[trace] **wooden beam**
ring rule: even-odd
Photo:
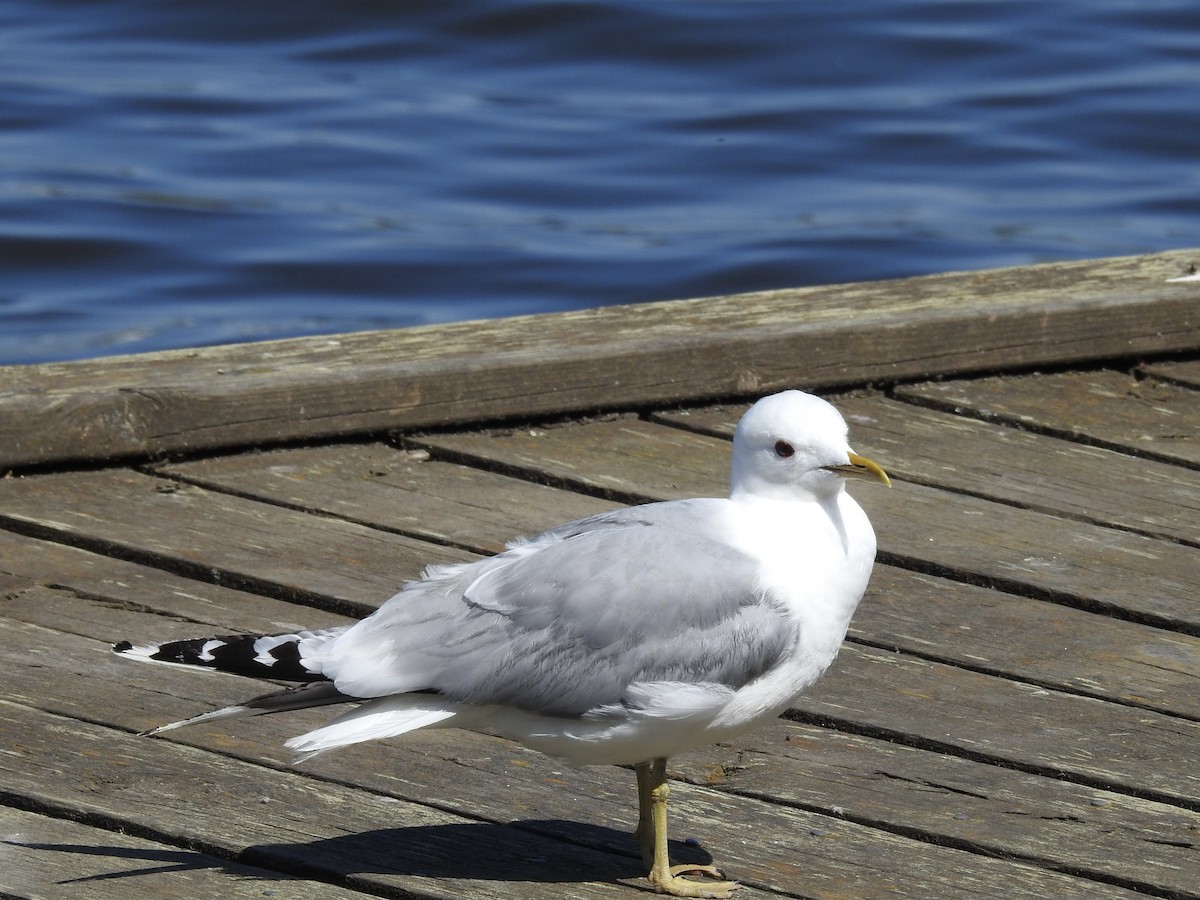
[[[255,446],[389,430],[759,394],[789,386],[826,387],[1166,353],[1200,348],[1200,283],[1172,282],[1200,253],[1199,249],[1158,254],[628,306],[405,329],[162,352],[68,363],[0,367],[0,469]]]

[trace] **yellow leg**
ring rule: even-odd
[[[636,766],[639,800],[639,820],[635,835],[641,846],[644,861],[650,868],[648,879],[658,892],[678,897],[726,899],[739,885],[734,882],[719,880],[693,880],[681,877],[685,873],[697,874],[713,879],[722,879],[722,873],[713,866],[686,865],[670,866],[668,853],[666,802],[670,792],[666,776],[666,758],[660,758]]]

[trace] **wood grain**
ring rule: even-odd
[[[895,490],[853,485],[880,533],[882,556],[842,654],[783,721],[672,761],[674,855],[719,864],[748,885],[741,897],[1200,897],[1200,784],[1193,761],[1200,738],[1200,540],[1196,535],[1200,371],[1194,358],[1138,355],[1197,349],[1197,286],[1164,283],[1168,254],[433,328],[0,370],[0,465],[44,465],[0,478],[0,832],[40,834],[40,846],[0,843],[0,893],[34,897],[138,895],[241,896],[259,887],[280,896],[620,897],[645,884],[630,831],[636,813],[632,772],[608,766],[573,771],[496,736],[433,730],[355,747],[293,767],[283,741],[328,719],[322,710],[186,729],[151,740],[132,733],[264,692],[263,683],[193,670],[141,666],[111,654],[110,643],[353,622],[430,563],[473,559],[515,537],[628,502],[726,493],[731,427],[745,405],[696,406],[706,396],[747,397],[783,386],[858,385],[836,401],[850,420],[854,445],[896,475]],[[139,458],[136,469],[92,465],[115,456]],[[1104,358],[1120,364],[1067,369],[1074,360]]]
[[[889,491],[873,485],[856,486],[855,496],[870,515],[878,536],[882,559],[915,569],[1047,598],[1083,608],[1132,617],[1149,624],[1200,635],[1200,611],[1194,601],[1194,588],[1200,568],[1200,555],[1195,548],[1084,522],[1077,522],[922,484],[904,483]],[[729,446],[724,440],[638,420],[615,420],[500,433],[464,432],[422,437],[419,443],[460,462],[466,460],[609,495],[627,502],[727,494]]]
[[[428,453],[406,453],[382,444],[365,444],[232,455],[158,467],[158,473],[212,489],[330,515],[481,553],[498,553],[509,540],[537,534],[561,523],[616,508],[615,503],[467,466],[427,459]]]
[[[287,870],[316,850],[318,871],[329,877],[349,872],[393,885],[416,865],[434,884],[428,896],[442,896],[448,884],[457,885],[455,844],[472,846],[471,862],[461,872],[466,897],[476,881],[489,883],[499,896],[541,896],[524,883],[506,888],[495,880],[521,879],[522,856],[499,862],[514,841],[525,841],[539,882],[548,858],[558,864],[578,851],[577,843],[623,854],[592,870],[630,879],[638,869],[627,830],[633,806],[631,773],[605,767],[565,772],[543,758],[496,739],[452,732],[414,735],[404,741],[353,748],[290,774],[253,764],[278,760],[277,742],[306,723],[304,717],[268,717],[234,727],[173,733],[172,741],[140,739],[59,716],[89,706],[127,728],[158,708],[196,702],[197,691],[215,699],[240,679],[208,677],[190,670],[154,669],[163,676],[148,686],[141,669],[80,638],[55,638],[51,632],[9,627],[0,648],[33,647],[35,660],[68,649],[72,664],[57,668],[73,696],[65,697],[61,689],[29,693],[39,676],[6,659],[19,699],[56,713],[50,716],[9,704],[5,727],[22,729],[24,751],[39,763],[11,771],[10,784],[40,802],[70,805],[118,819],[135,812],[131,804],[148,771],[153,773],[157,806],[135,811],[139,822],[173,840],[185,833],[249,860]],[[700,832],[721,864],[738,868],[751,883],[798,889],[811,896],[883,897],[899,886],[931,897],[962,890],[967,896],[1000,897],[999,884],[1036,896],[1127,895],[1100,884],[1077,883],[1037,868],[946,849],[836,817],[760,803],[751,797],[683,786],[673,794],[679,834]],[[384,869],[361,870],[368,847],[376,847],[385,826],[393,846]],[[470,813],[471,826],[446,817],[455,809]],[[221,753],[215,760],[188,751],[192,745]],[[1173,828],[1171,811],[1150,805],[1167,818],[1155,827]],[[587,876],[590,857],[582,853],[575,871]],[[481,856],[475,851],[480,840],[500,845]],[[272,845],[248,847],[266,829]],[[84,764],[65,769],[82,744]],[[562,821],[581,817],[601,823],[584,827]],[[375,796],[354,793],[351,782],[369,787]],[[260,812],[245,819],[247,797]],[[517,833],[494,827],[512,820]],[[239,821],[232,828],[219,825],[227,816]],[[380,805],[379,791],[396,799]],[[437,809],[419,808],[427,796]],[[837,771],[837,758],[820,772]],[[567,844],[545,844],[553,836]]]
[[[1192,350],[1200,343],[1200,305],[1196,285],[1165,283],[1194,250],[1158,254],[641,305],[410,329],[196,349],[72,363],[0,367],[0,470],[37,464],[104,460],[325,438],[341,435],[767,393],[787,386],[817,387],[1022,368],[1035,365]]]
[[[1035,773],[1056,775],[1185,806],[1200,806],[1200,773],[1195,770],[1192,748],[1200,741],[1200,723],[1059,692],[1024,683],[982,675],[900,654],[846,645],[836,665],[792,707],[802,718],[842,722],[876,735],[888,735],[917,746],[970,756],[976,754]]]
[[[475,557],[456,548],[432,544],[338,519],[315,516],[122,469],[60,474],[0,480],[1,515],[16,527],[46,533],[104,554],[146,561],[192,577],[305,602],[337,612],[365,613],[381,604],[427,564],[464,561]]]
[[[1200,638],[1048,604],[1037,600],[889,566],[879,566],[851,631],[860,640],[961,665],[1033,680],[1049,686],[1200,718]],[[500,548],[516,526],[529,534],[575,516],[611,509],[612,503],[504,475],[433,460],[419,462],[380,445],[245,454],[162,468],[163,473],[278,503],[288,503],[320,512],[353,515],[359,522],[377,527],[404,528],[419,537],[450,538],[465,550],[488,554]],[[946,463],[972,459],[979,448],[969,446],[956,458],[948,455],[960,442],[947,439],[937,444]],[[1007,485],[1013,479],[997,478],[995,485]],[[944,414],[930,413],[937,425]],[[919,442],[920,459],[929,451]],[[984,429],[999,427],[970,422]],[[1021,634],[1021,641],[1004,638]]]
[[[1006,858],[1024,858],[1103,880],[1121,879],[1143,891],[1195,897],[1200,880],[1200,862],[1195,851],[1200,814],[1120,794],[1080,786],[883,741],[782,722],[758,733],[680,757],[672,766],[676,774],[699,783],[776,802],[793,803],[853,821],[870,823],[911,834],[923,834],[941,844],[970,847]]]
[[[289,876],[282,872],[250,866],[192,849],[148,840],[111,830],[0,805],[0,853],[3,859],[0,887],[7,895],[52,900],[128,900],[129,896],[150,897],[163,900],[261,900],[265,897],[288,900],[361,900],[363,893],[325,883]]]
[[[1200,360],[1193,359],[1185,360],[1162,361],[1153,363],[1145,363],[1139,367],[1139,371],[1148,376],[1157,379],[1172,382],[1195,389],[1200,389]]]
[[[1183,466],[1174,465],[945,411],[945,403],[934,409],[877,396],[832,398],[851,426],[852,445],[882,465],[894,478],[957,491],[1026,508],[1200,546],[1200,471]],[[743,406],[723,406],[710,409],[658,414],[654,419],[705,433],[731,437]],[[1037,405],[1046,414],[1060,399],[1062,378],[1042,375],[1036,379],[1007,379],[1026,382],[1030,407]],[[1160,409],[1159,417],[1187,415],[1183,403],[1175,414]],[[903,388],[902,397],[917,393],[917,388]],[[1200,415],[1197,411],[1195,426],[1200,437]],[[980,410],[986,401],[979,400],[971,408]],[[939,384],[921,391],[945,388]],[[1195,399],[1200,411],[1200,394]]]
[[[20,792],[42,804],[73,805],[77,812],[122,820],[163,842],[199,848],[257,866],[362,886],[370,892],[403,891],[422,898],[559,897],[565,888],[580,897],[622,897],[629,890],[614,881],[635,876],[641,862],[533,838],[516,829],[493,826],[422,805],[396,800],[384,801],[363,791],[168,742],[142,739],[110,729],[0,701],[0,742],[20,750],[21,763],[0,754],[0,770],[8,791]]]
[[[1131,374],[1108,370],[1088,370],[1005,378],[989,378],[933,382],[896,388],[897,397],[971,414],[987,419],[1166,462],[1194,466],[1200,463],[1200,392],[1173,382],[1136,378]]]
[[[1200,638],[1056,605],[1016,595],[880,564],[852,623],[849,635],[855,641],[1047,687],[1200,720]]]

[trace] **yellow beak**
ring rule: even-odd
[[[890,479],[883,468],[873,461],[854,453],[849,453],[849,465],[830,466],[829,469],[838,473],[845,477],[877,480],[886,486],[891,487]]]

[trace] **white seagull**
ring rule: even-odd
[[[153,733],[206,721],[344,703],[355,704],[330,723],[286,742],[300,759],[342,746],[435,726],[494,732],[573,765],[630,764],[638,776],[639,818],[635,833],[654,889],[674,896],[727,898],[737,885],[711,866],[671,866],[666,831],[667,757],[736,736],[775,718],[833,662],[868,582],[877,546],[867,515],[844,490],[845,479],[858,476],[890,484],[881,466],[851,451],[842,415],[825,400],[795,390],[761,398],[743,415],[734,435],[729,499],[689,499],[634,506],[562,525],[475,563],[431,567],[368,617],[352,626],[271,636],[229,636],[137,646],[121,641],[115,652],[147,661],[186,664],[302,682],[301,686],[157,728]]]

